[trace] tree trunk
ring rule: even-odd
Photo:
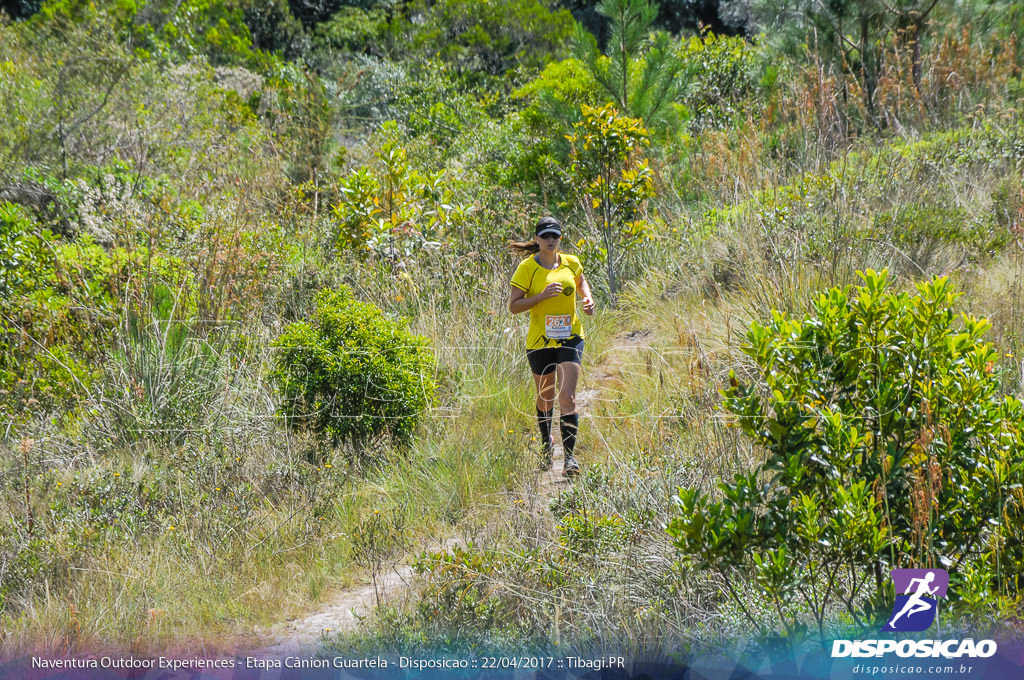
[[[871,55],[870,38],[869,15],[863,13],[860,18],[861,33],[860,38],[860,51],[862,78],[864,89],[864,102],[869,118],[874,122],[876,118],[874,108],[874,95],[876,74],[875,69],[871,63],[872,59]]]
[[[912,25],[911,32],[912,77],[915,90],[919,98],[921,97],[921,84],[922,76],[920,39],[922,31],[922,24],[921,20],[915,20]]]

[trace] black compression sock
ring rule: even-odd
[[[553,409],[549,410],[546,412],[537,409],[537,420],[541,435],[542,446],[548,447],[551,437],[551,425],[553,417]]]
[[[565,458],[573,457],[578,429],[578,414],[574,413],[573,414],[563,415],[560,418],[560,424],[563,447]]]

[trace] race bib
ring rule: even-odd
[[[545,318],[545,336],[549,339],[557,340],[560,339],[566,339],[570,337],[572,328],[571,315],[547,315]]]

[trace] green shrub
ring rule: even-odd
[[[8,202],[0,205],[0,402],[15,412],[38,405],[46,407],[76,395],[91,381],[94,371],[85,360],[94,356],[106,332],[104,323],[109,301],[102,278],[85,269],[75,255],[91,246],[87,236],[73,245],[63,244],[48,230],[38,227],[21,208]]]
[[[565,515],[558,524],[559,543],[577,555],[596,553],[612,552],[621,547],[626,535],[625,521],[617,515],[608,515],[581,509]]]
[[[582,105],[582,122],[575,125],[570,141],[572,148],[569,173],[579,207],[591,229],[592,242],[588,244],[585,240],[577,242],[588,260],[592,258],[605,264],[610,295],[614,305],[621,285],[622,271],[626,256],[650,236],[645,218],[646,201],[654,195],[653,174],[641,150],[650,145],[648,132],[641,124],[640,120],[621,115],[610,105],[594,108]]]
[[[47,408],[59,404],[69,404],[85,395],[95,379],[117,330],[118,320],[128,314],[142,316],[161,311],[149,307],[176,305],[180,316],[195,312],[194,283],[178,259],[144,249],[103,248],[85,231],[68,242],[32,221],[20,207],[4,202],[0,206],[0,401],[14,412]]]
[[[736,579],[751,579],[774,605],[790,633],[805,625],[797,608],[812,611],[820,631],[829,613],[842,606],[855,624],[869,625],[892,598],[885,572],[896,567],[944,567],[955,575],[977,565],[990,571],[992,592],[1012,598],[1016,589],[1007,576],[1019,567],[1020,487],[1024,473],[1018,457],[1024,429],[1021,401],[1000,395],[995,350],[983,338],[989,321],[962,314],[958,324],[951,308],[958,296],[944,277],[918,284],[916,296],[888,291],[887,274],[862,272],[864,286],[833,289],[819,296],[812,313],[800,320],[776,312],[768,325],[752,324],[743,351],[757,364],[758,381],[742,382],[732,372],[724,403],[738,427],[766,454],[760,467],[720,485],[721,500],[713,501],[696,489],[679,489],[678,513],[667,528],[679,550],[695,563],[721,572],[741,608],[745,605],[735,588]],[[962,586],[950,595],[966,596]]]
[[[282,398],[281,412],[291,427],[312,430],[329,438],[334,443],[349,442],[359,450],[384,434],[401,443],[408,443],[416,425],[432,402],[435,390],[434,361],[424,337],[410,334],[404,321],[390,319],[375,305],[355,301],[347,288],[339,291],[323,291],[317,297],[315,310],[310,321],[290,324],[273,345],[279,350],[271,377],[280,390]]]
[[[524,106],[518,116],[509,117],[504,128],[507,137],[486,170],[493,177],[495,182],[508,187],[523,185],[529,190],[545,197],[545,202],[554,202],[572,194],[564,169],[570,165],[571,147],[569,141],[575,124],[581,122],[581,105],[599,106],[602,101],[598,85],[584,63],[574,58],[549,63],[535,79],[512,93],[512,97],[523,100]]]
[[[549,59],[565,49],[572,31],[573,21],[571,14],[565,10],[552,10],[549,3],[536,0],[512,0],[500,3],[482,3],[471,0],[442,0],[424,4],[417,8],[423,10],[423,24],[413,25],[409,42],[419,54],[436,56],[451,65],[460,78],[468,84],[477,86],[493,82],[493,77],[507,75],[518,67],[531,71],[540,70]]]
[[[339,201],[331,208],[337,226],[335,242],[338,248],[370,253],[395,262],[400,260],[410,264],[422,253],[436,248],[451,234],[463,228],[473,210],[473,206],[459,203],[455,191],[459,182],[442,172],[422,173],[413,166],[406,148],[400,144],[399,130],[392,122],[382,126],[380,147],[375,153],[376,162],[373,168],[360,168],[352,171],[338,182]]]
[[[996,227],[988,214],[971,214],[964,208],[953,203],[948,196],[928,196],[929,192],[922,190],[922,201],[903,204],[875,217],[873,226],[882,237],[888,239],[923,270],[928,271],[941,261],[940,255],[944,250],[974,260],[999,251],[1006,244],[1007,230]]]
[[[314,34],[314,42],[319,49],[331,48],[347,52],[379,53],[385,40],[388,27],[388,13],[381,7],[364,8],[352,6],[343,6],[324,22],[317,25]]]
[[[686,84],[682,89],[681,102],[689,112],[691,130],[696,132],[707,129],[727,129],[740,116],[758,106],[772,89],[778,77],[778,67],[769,63],[762,50],[741,37],[716,36],[712,34],[681,41],[677,55],[683,64],[682,77]]]

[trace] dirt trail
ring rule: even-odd
[[[323,638],[340,632],[356,630],[362,619],[372,614],[377,602],[378,592],[382,602],[394,602],[410,591],[414,574],[409,561],[411,557],[395,566],[391,571],[379,576],[376,588],[369,582],[338,592],[318,610],[304,617],[287,621],[268,629],[255,630],[255,637],[262,642],[261,646],[244,653],[258,657],[278,657],[312,652]],[[592,408],[601,393],[602,385],[613,378],[617,371],[616,364],[608,358],[622,355],[617,350],[638,348],[648,346],[651,335],[649,330],[623,332],[614,337],[614,344],[610,351],[604,353],[602,362],[584,372],[577,394],[577,410],[583,416]],[[557,427],[554,433],[555,444],[551,471],[536,471],[533,481],[524,492],[529,507],[541,510],[547,507],[560,490],[571,484],[571,480],[562,476],[563,454]],[[458,544],[457,539],[451,538],[429,548],[433,550],[443,550]]]
[[[372,582],[338,592],[338,593],[319,610],[303,618],[295,619],[265,631],[257,631],[258,636],[276,641],[247,654],[258,657],[283,657],[311,651],[323,637],[339,631],[353,630],[359,625],[360,619],[371,614],[376,605],[377,593]],[[393,571],[380,575],[377,585],[382,601],[386,601],[399,592],[406,590],[411,584],[413,569],[408,563],[397,564]]]

